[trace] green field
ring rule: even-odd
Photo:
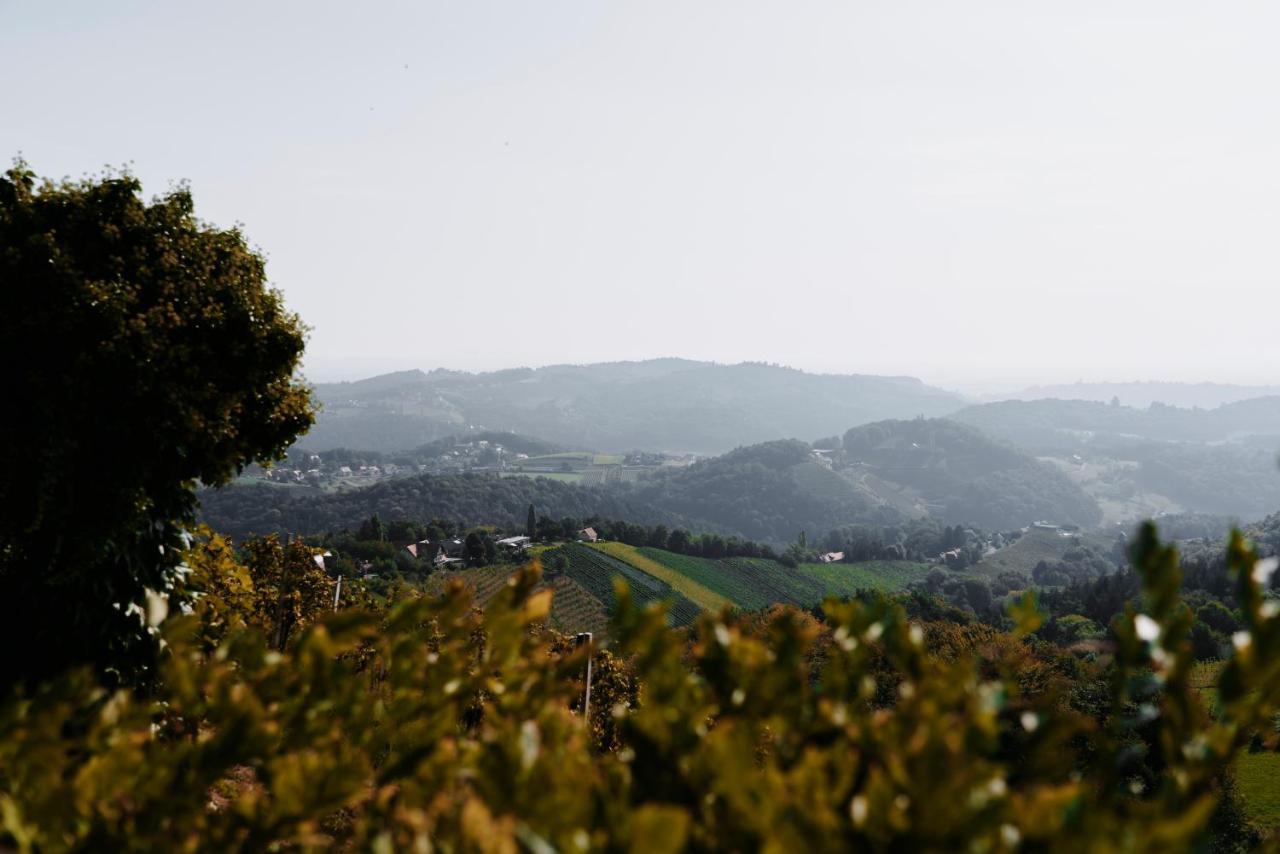
[[[806,563],[798,567],[802,572],[824,584],[826,596],[850,596],[861,590],[874,590],[891,593],[905,589],[908,583],[923,579],[932,568],[926,564],[907,561],[868,561],[850,564],[842,563]]]
[[[538,478],[540,477],[563,482],[576,484],[580,482],[583,476],[581,472],[573,471],[575,472],[502,472],[501,477],[519,477]]]
[[[567,463],[575,468],[582,468],[593,464],[597,455],[592,452],[577,451],[579,452],[565,452],[534,456],[519,461],[517,465],[539,467],[558,466]]]
[[[1238,791],[1243,802],[1244,811],[1250,821],[1266,829],[1280,828],[1280,754],[1268,752],[1251,753],[1246,750],[1238,752],[1233,768]],[[1217,680],[1224,665],[1220,660],[1194,663],[1190,676],[1190,686],[1198,692],[1207,709],[1213,714],[1217,713]]]
[[[1250,753],[1246,749],[1238,754],[1234,767],[1237,786],[1244,803],[1244,810],[1249,819],[1256,824],[1267,829],[1280,827],[1280,754],[1268,752]]]

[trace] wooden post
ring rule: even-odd
[[[592,645],[593,635],[590,631],[576,634],[576,646],[586,645],[588,649],[586,672],[584,704],[583,719],[589,725],[589,712],[591,692],[593,650]]]
[[[333,603],[333,609],[336,613],[338,609],[341,591],[342,589],[342,575],[338,574]]]

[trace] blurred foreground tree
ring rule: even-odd
[[[160,627],[169,645],[155,696],[104,692],[81,670],[0,700],[0,848],[24,851],[92,850],[795,851],[1236,851],[1263,842],[1233,805],[1229,763],[1248,744],[1277,748],[1274,716],[1280,706],[1280,610],[1262,591],[1275,566],[1235,536],[1228,556],[1241,603],[1241,627],[1212,686],[1218,700],[1211,715],[1192,678],[1191,614],[1179,597],[1178,555],[1145,528],[1134,547],[1142,597],[1111,623],[1111,640],[1091,653],[1069,653],[1028,639],[1043,617],[1030,595],[1011,606],[1012,633],[975,623],[913,619],[890,599],[826,603],[824,621],[782,606],[759,614],[704,614],[690,633],[669,629],[660,604],[637,611],[623,587],[607,653],[547,629],[554,590],[543,588],[535,565],[516,573],[480,612],[460,581],[440,595],[317,615],[279,652],[272,650],[272,620],[245,595],[255,584],[215,537],[191,556],[192,583],[206,591],[192,616],[172,616]],[[587,655],[595,673],[589,722],[581,717]]]
[[[0,688],[55,673],[74,663],[91,663],[115,682],[132,682],[153,673],[154,626],[168,606],[186,530],[194,519],[196,485],[224,484],[251,461],[276,458],[313,420],[310,392],[294,378],[305,340],[305,328],[266,284],[263,259],[236,229],[218,230],[195,219],[190,192],[180,187],[147,204],[138,180],[126,173],[79,181],[39,182],[20,161],[0,178],[0,396],[8,413],[0,422],[0,649]]]

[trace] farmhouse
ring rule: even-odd
[[[593,527],[587,527],[578,531],[575,538],[580,542],[597,542],[599,538],[597,533]]]
[[[839,562],[843,560],[845,555],[844,551],[838,552],[831,552],[823,554],[819,556],[819,561],[823,563],[828,563]]]
[[[514,551],[521,551],[529,547],[531,543],[531,538],[527,536],[514,536],[498,540],[496,544],[501,547]]]

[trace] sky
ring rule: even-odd
[[[412,367],[474,370],[671,356],[728,362],[769,361],[815,371],[914,375],[944,386],[978,391],[1075,380],[1280,381],[1280,99],[1280,4],[1260,2],[664,2],[322,2],[114,3],[0,0],[1,158],[23,157],[39,175],[76,177],[127,164],[152,195],[188,181],[201,218],[223,227],[238,224],[267,257],[270,280],[311,328],[305,373],[319,382]]]

